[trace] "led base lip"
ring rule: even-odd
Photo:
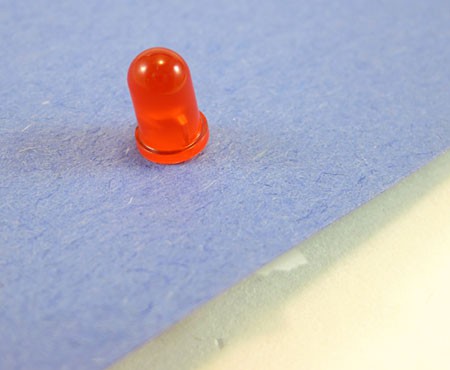
[[[197,140],[187,147],[177,151],[159,151],[143,144],[139,137],[139,127],[136,127],[135,133],[136,143],[138,149],[141,155],[149,161],[161,164],[178,164],[190,160],[200,153],[205,147],[208,142],[209,136],[209,131],[207,119],[202,112],[199,112],[201,121],[201,132]]]

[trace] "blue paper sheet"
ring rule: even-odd
[[[374,197],[450,147],[450,3],[446,1],[394,0],[376,1],[229,1],[53,1],[47,0],[27,1],[3,0],[0,9],[0,369],[101,369],[172,324],[200,305],[307,237]],[[178,166],[158,166],[145,161],[136,151],[133,134],[135,119],[126,84],[128,63],[142,50],[157,45],[176,49],[190,65],[199,105],[209,120],[211,138],[207,149],[195,160]]]

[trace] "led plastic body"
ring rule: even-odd
[[[151,48],[140,53],[132,62],[128,71],[128,84],[138,124],[135,132],[135,136],[138,150],[145,158],[153,162],[165,164],[175,164],[189,160],[201,152],[208,142],[209,134],[207,121],[204,115],[199,111],[189,69],[182,57],[173,51],[165,48]]]

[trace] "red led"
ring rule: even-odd
[[[173,51],[165,48],[151,48],[140,53],[132,62],[128,71],[128,84],[138,123],[135,134],[138,151],[149,161],[165,164],[175,164],[189,160],[201,152],[208,142],[209,132],[206,117],[199,111],[189,69],[182,57]]]

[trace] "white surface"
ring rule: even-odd
[[[450,369],[450,197],[450,153],[447,153],[397,186],[328,228],[265,267],[261,271],[207,304],[158,338],[148,343],[115,365],[112,369],[119,370],[144,369],[199,369],[203,370],[240,369]]]

